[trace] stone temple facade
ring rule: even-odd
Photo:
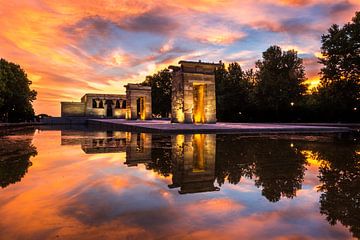
[[[126,112],[126,95],[110,94],[86,94],[82,97],[80,102],[61,102],[61,116],[64,117],[106,117],[121,118],[125,118]]]
[[[172,154],[173,168],[174,170],[172,179],[173,183],[168,187],[173,188],[180,188],[179,193],[184,194],[189,193],[213,191],[219,191],[218,187],[214,186],[215,176],[216,139],[216,134],[192,134],[182,135],[178,134],[171,137],[172,147]]]
[[[172,113],[171,122],[176,123],[216,123],[216,104],[215,81],[215,76],[214,72],[217,67],[221,66],[221,63],[212,63],[185,61],[179,61],[180,66],[170,66],[169,68],[173,70],[172,97]]]
[[[126,95],[110,94],[86,94],[82,97],[80,102],[61,102],[61,117],[87,117],[110,118],[119,118],[133,120],[147,120],[152,119],[151,92],[151,87],[143,86],[139,84],[129,84],[125,86],[126,90]]]
[[[151,87],[147,86],[143,86],[139,84],[128,84],[124,86],[126,89],[126,119],[131,120],[139,119],[142,120],[151,120],[152,118],[152,106],[151,91]]]

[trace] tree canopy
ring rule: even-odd
[[[357,12],[353,20],[342,27],[335,24],[328,29],[328,33],[323,35],[321,40],[322,44],[321,50],[322,56],[318,61],[324,65],[321,70],[321,84],[318,89],[317,98],[320,113],[331,119],[338,120],[359,120],[360,92],[360,12]]]
[[[152,110],[153,114],[157,114],[163,117],[168,117],[171,112],[171,106],[172,76],[168,69],[164,69],[150,76],[147,76],[146,79],[142,84],[147,86],[151,86],[152,90]]]
[[[32,83],[27,77],[26,73],[24,71],[19,65],[9,62],[4,59],[0,59],[0,121],[6,121],[15,122],[33,119],[34,115],[34,110],[32,106],[32,102],[36,99],[37,94],[35,90],[31,90],[30,86]]]
[[[275,120],[280,120],[281,118],[280,114],[289,114],[291,108],[298,104],[304,94],[305,94],[307,87],[304,82],[306,81],[305,72],[302,59],[298,57],[297,52],[293,50],[286,51],[282,51],[280,47],[276,46],[270,46],[263,54],[263,59],[256,62],[257,74],[256,80],[255,97],[256,104],[259,110],[264,112],[264,114],[275,117]]]

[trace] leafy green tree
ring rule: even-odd
[[[328,29],[328,33],[322,36],[322,45],[321,50],[322,56],[318,61],[325,66],[321,70],[321,84],[318,90],[317,96],[321,114],[322,114],[333,120],[349,120],[353,121],[359,119],[360,95],[360,12],[357,12],[353,20],[342,27],[335,24]]]
[[[7,121],[14,122],[20,121],[29,120],[33,119],[34,115],[34,111],[32,106],[32,102],[36,99],[37,92],[29,88],[32,82],[28,79],[26,74],[23,69],[21,69],[19,65],[9,62],[4,59],[0,59],[0,120],[7,122]]]
[[[285,117],[290,115],[293,107],[301,100],[306,91],[307,87],[304,81],[306,80],[304,67],[302,59],[298,57],[297,52],[293,50],[285,51],[283,52],[279,46],[270,46],[263,54],[263,60],[256,61],[257,75],[257,79],[255,93],[255,97],[258,110],[264,112],[264,117],[271,116],[275,118],[268,120],[284,120]]]
[[[152,112],[155,114],[159,114],[163,117],[168,117],[171,112],[171,102],[172,80],[172,76],[169,70],[165,69],[156,73],[151,76],[147,76],[145,80],[142,85],[151,86],[152,90]]]

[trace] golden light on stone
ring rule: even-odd
[[[126,89],[126,109],[127,107],[126,119],[131,120],[141,119],[142,120],[148,120],[152,119],[151,91],[151,87],[147,86],[143,86],[139,84],[128,84],[124,86]]]
[[[215,84],[215,76],[214,72],[217,66],[218,68],[222,64],[188,61],[179,61],[180,66],[170,66],[169,68],[173,70],[172,99],[171,105],[172,109],[171,118],[171,122],[176,123],[216,123],[216,107]]]
[[[205,96],[204,95],[205,89],[205,85],[203,84],[194,84],[194,122],[197,123],[205,123],[205,115],[204,106],[205,108],[204,100]]]
[[[205,141],[206,135],[204,134],[194,134],[193,138],[194,156],[193,172],[200,172],[205,170],[205,155],[204,151],[205,145]]]

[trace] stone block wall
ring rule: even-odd
[[[85,115],[85,104],[81,102],[61,102],[61,116],[64,117],[84,117]]]
[[[142,98],[144,102],[144,109],[140,117],[141,120],[151,120],[152,118],[152,104],[151,91],[151,87],[144,86],[137,84],[127,84],[129,85],[125,85],[126,91],[126,119],[130,120],[134,120],[138,119],[137,106],[137,99]]]
[[[172,136],[172,160],[174,161],[173,182],[172,187],[180,187],[180,193],[189,193],[209,191],[215,191],[219,189],[214,186],[215,176],[216,134],[190,134],[188,135],[178,135]]]
[[[172,116],[171,121],[175,123],[216,123],[216,101],[215,80],[215,76],[214,72],[216,67],[220,66],[220,64],[206,63],[200,62],[180,61],[180,67],[169,66],[173,71],[172,100]],[[201,108],[196,111],[195,110],[197,102],[194,102],[194,86],[197,86],[196,89],[201,89],[201,96],[203,97]],[[200,118],[195,114],[201,114]]]

